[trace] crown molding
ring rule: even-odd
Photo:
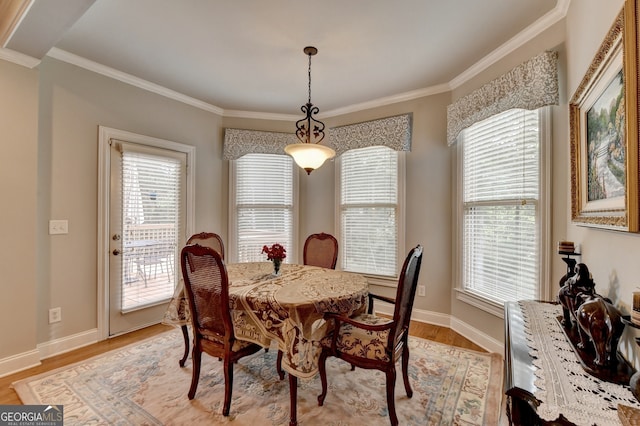
[[[0,48],[0,59],[2,59],[31,69],[36,67],[40,64],[40,60],[13,50],[5,48]]]
[[[8,42],[10,41],[17,28],[18,28],[33,4],[33,0],[14,0],[12,1],[7,1],[0,3],[0,46],[6,47]]]
[[[565,17],[569,7],[570,0],[558,0],[557,6],[535,22],[486,56],[449,82],[449,84],[452,90],[462,85],[516,49],[532,39]]]
[[[200,109],[214,113],[222,116],[225,111],[221,108],[169,89],[134,76],[103,65],[55,47],[46,54],[48,56],[80,67],[114,79],[148,91],[195,107]]]
[[[451,90],[450,85],[447,83],[439,85],[428,87],[381,98],[361,103],[335,109],[331,110],[319,115],[320,118],[332,117],[374,108],[411,100],[420,98],[436,94],[447,92]]]
[[[513,51],[565,17],[571,0],[558,0],[556,7],[531,25],[459,75],[447,83],[415,90],[331,110],[318,115],[321,118],[332,117],[416,99],[453,90],[471,79]],[[166,88],[131,75],[100,64],[54,47],[46,55],[80,67],[166,97],[224,117],[286,121],[295,120],[299,117],[293,115],[252,111],[227,110]],[[0,48],[0,59],[5,59],[32,68],[38,65],[41,61],[19,53]]]

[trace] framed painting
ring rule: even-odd
[[[637,26],[637,0],[627,0],[623,9],[617,17],[595,56],[587,72],[569,103],[570,118],[572,221],[577,224],[633,232],[638,232],[638,112],[637,89],[638,85],[636,32]]]

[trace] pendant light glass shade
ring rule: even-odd
[[[305,170],[309,174],[314,170],[322,166],[325,161],[334,157],[336,152],[332,149],[324,145],[308,143],[299,143],[297,144],[292,144],[285,147],[285,152],[293,158],[297,165]]]

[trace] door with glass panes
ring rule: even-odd
[[[110,205],[109,220],[110,242],[109,269],[109,335],[116,335],[160,322],[180,276],[178,250],[184,242],[185,229],[186,181],[186,153],[113,139],[110,143]]]

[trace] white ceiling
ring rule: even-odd
[[[312,101],[324,116],[444,91],[454,88],[502,56],[565,16],[569,0],[179,0],[11,0],[25,5],[10,32],[0,39],[4,54],[16,52],[38,60],[49,55],[226,115],[300,115],[300,107],[308,98],[308,59],[302,49],[309,44],[317,47],[319,52],[312,59]]]

